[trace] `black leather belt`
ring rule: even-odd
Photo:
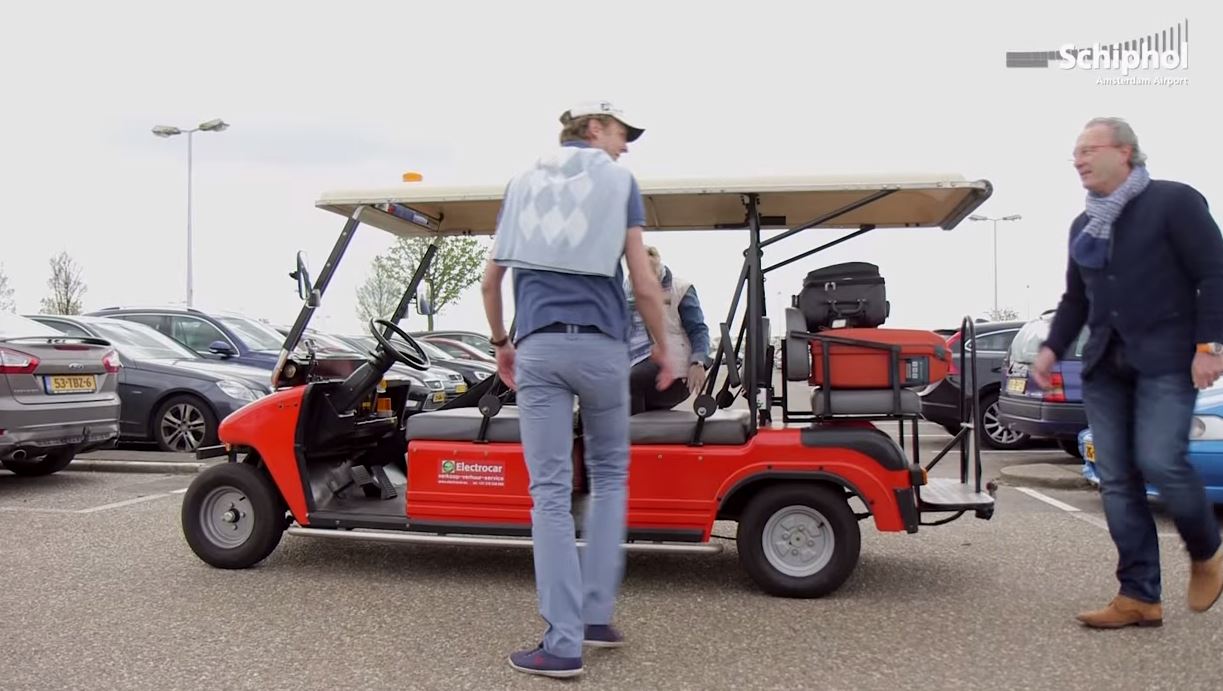
[[[583,333],[603,333],[598,327],[587,325],[574,325],[562,323],[553,323],[540,328],[536,332],[545,333],[566,333],[570,332]]]

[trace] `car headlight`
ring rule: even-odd
[[[478,381],[482,381],[490,376],[491,372],[480,370],[475,370],[473,373],[474,378]]]
[[[232,380],[222,380],[217,383],[218,388],[227,395],[235,399],[245,401],[254,401],[258,397],[255,392],[243,384]]]
[[[1212,415],[1199,415],[1194,417],[1191,426],[1190,435],[1190,439],[1196,441],[1200,441],[1223,440],[1223,417]]]
[[[428,387],[433,390],[440,390],[444,389],[444,382],[440,380],[431,379],[427,381]]]

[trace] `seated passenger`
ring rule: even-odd
[[[625,288],[630,308],[632,330],[629,343],[630,381],[630,408],[633,415],[646,411],[671,409],[686,400],[705,384],[707,368],[712,364],[708,354],[710,346],[709,333],[695,289],[689,282],[675,277],[669,268],[663,265],[657,248],[648,246],[647,251],[652,267],[659,277],[662,285],[668,352],[673,360],[673,371],[679,376],[669,388],[658,392],[655,383],[659,366],[650,359],[652,342],[641,315],[636,309],[631,287],[626,281]]]

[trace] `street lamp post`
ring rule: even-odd
[[[196,131],[219,132],[226,129],[230,126],[221,119],[214,119],[200,124],[196,128],[182,129],[177,127],[160,125],[151,129],[154,135],[162,138],[166,138],[185,133],[187,137],[187,273],[186,302],[188,307],[193,307],[193,253],[192,230],[192,136]]]
[[[998,272],[997,249],[998,245],[997,238],[997,223],[1000,221],[1016,221],[1022,219],[1021,215],[1016,214],[994,218],[975,214],[968,217],[970,221],[991,221],[993,224],[993,251],[994,313],[997,314],[998,310]]]

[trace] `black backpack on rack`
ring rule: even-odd
[[[876,265],[864,262],[849,262],[817,269],[808,273],[804,280],[803,291],[794,299],[794,304],[802,313],[811,332],[824,328],[865,328],[878,327],[886,321],[890,311],[890,305],[886,298],[885,282]]]

